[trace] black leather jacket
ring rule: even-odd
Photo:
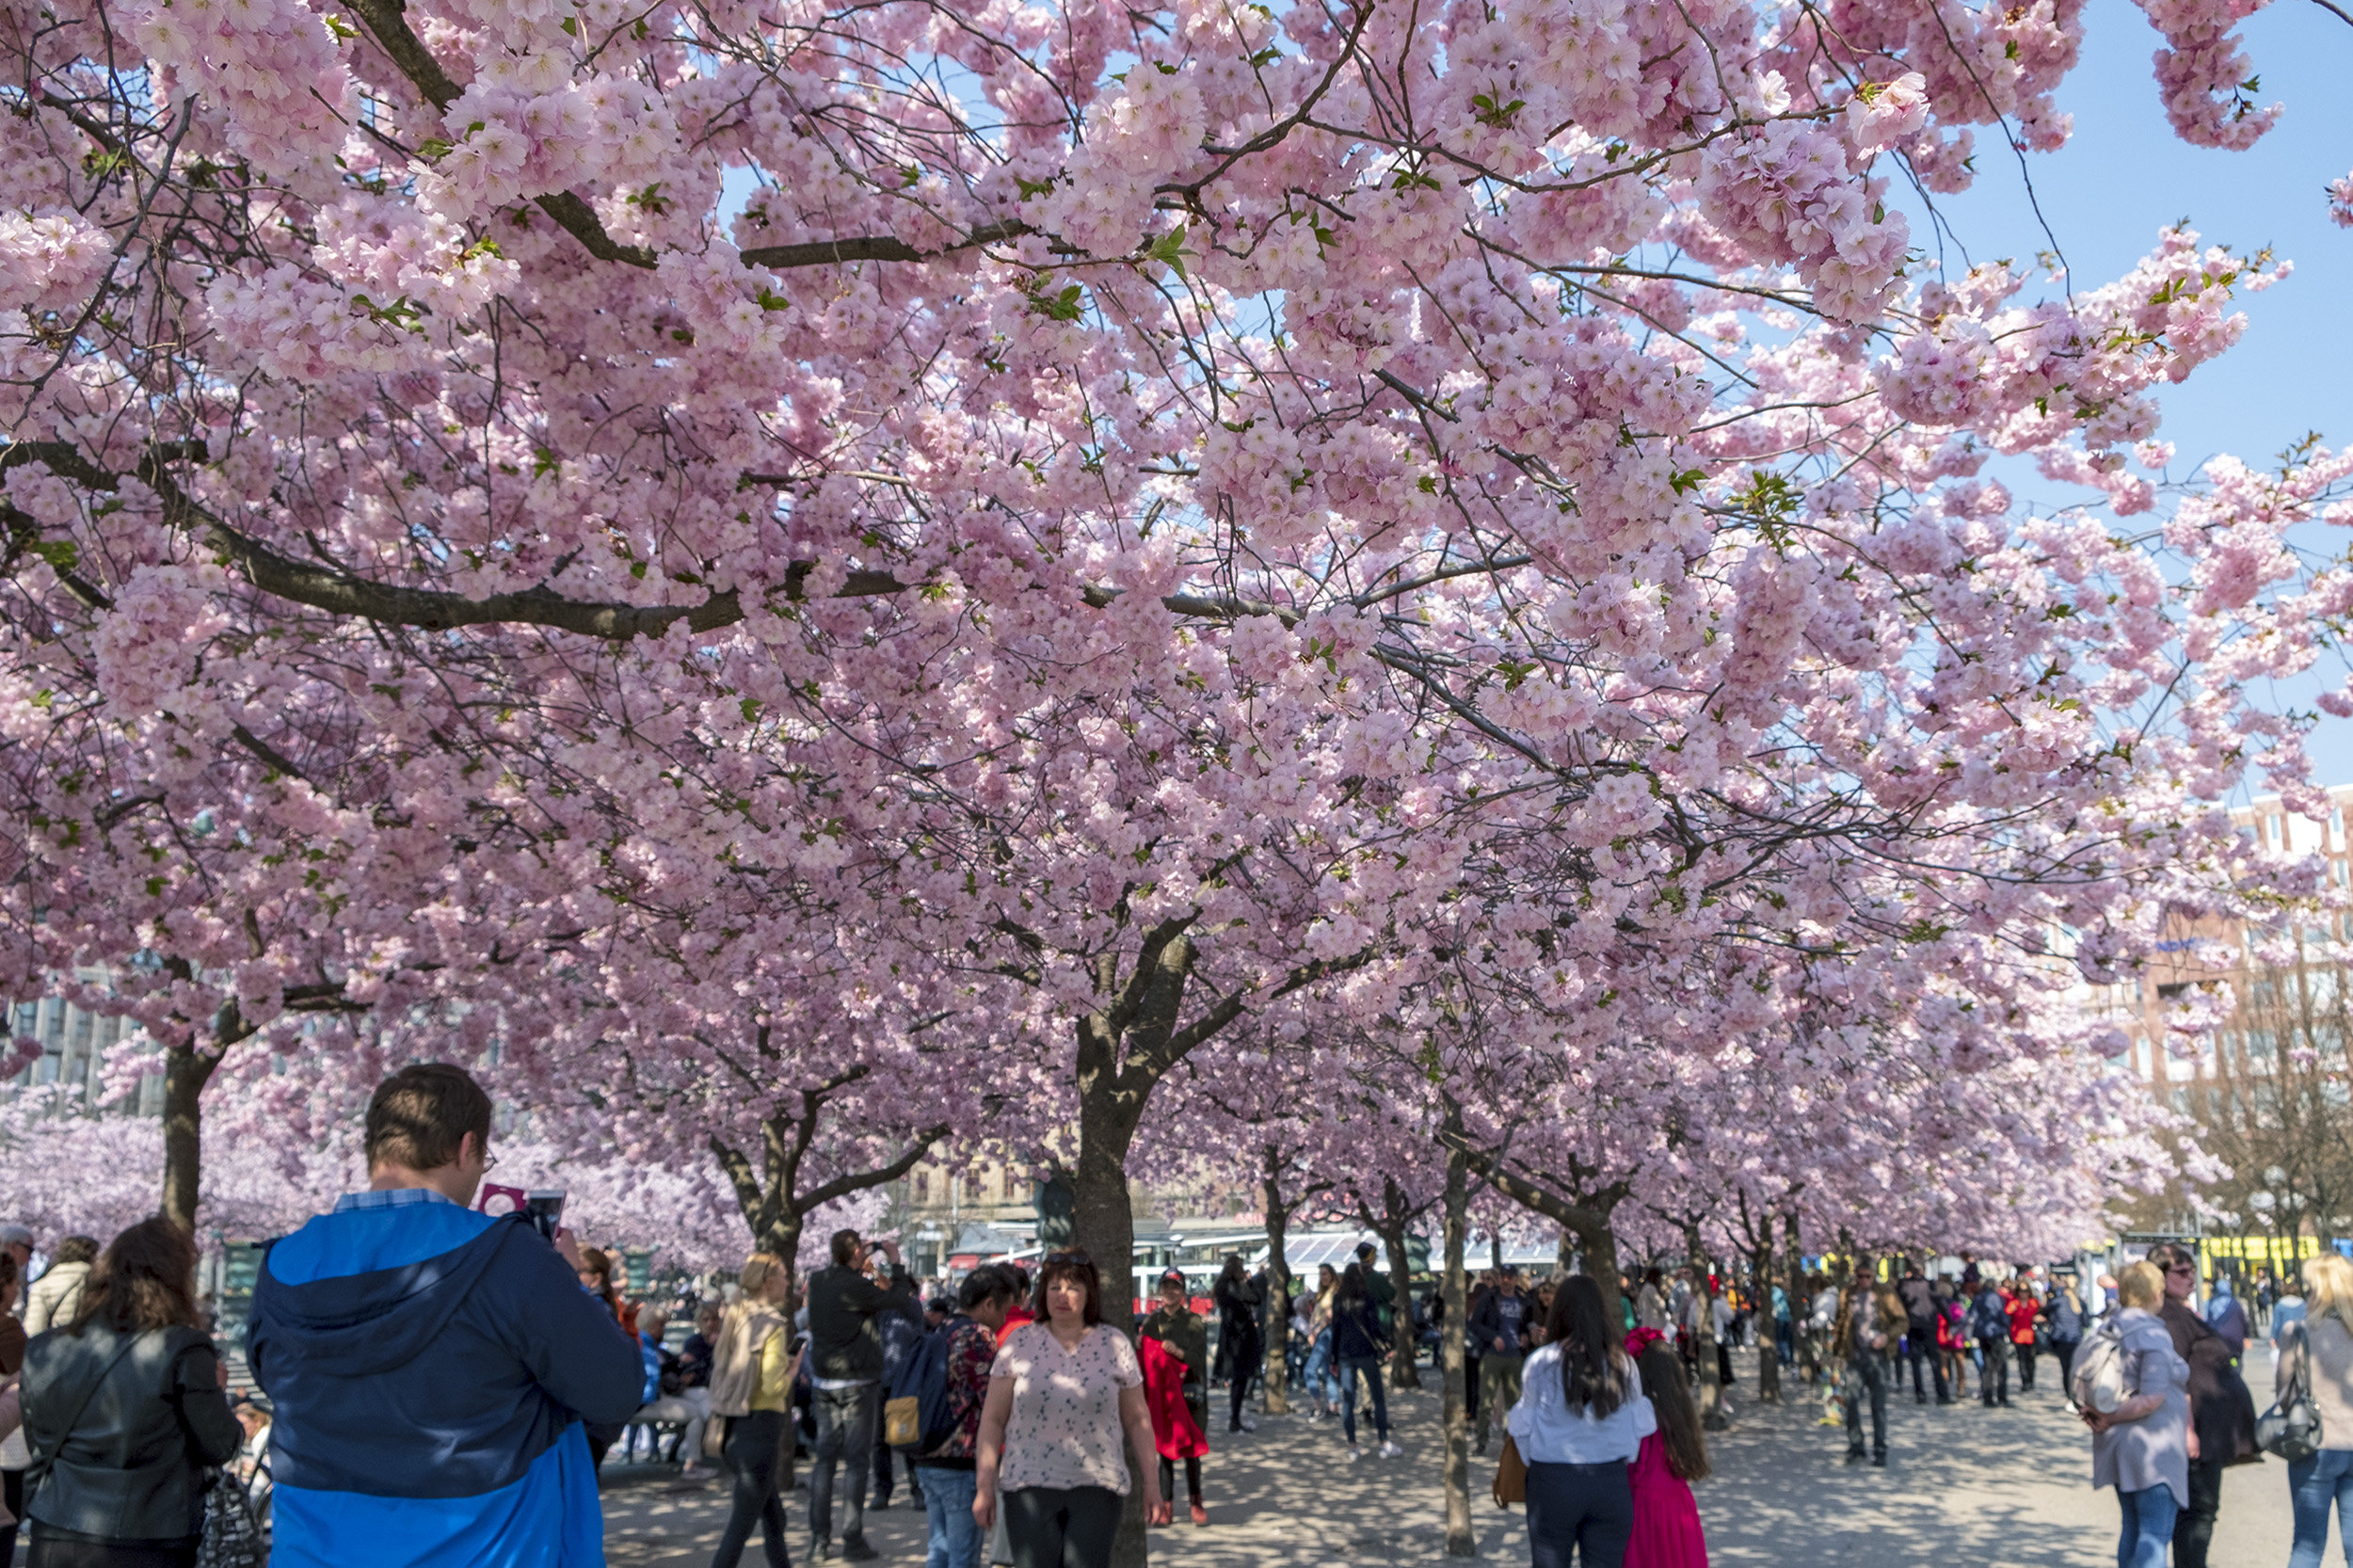
[[[25,1510],[27,1516],[58,1530],[121,1543],[184,1541],[203,1531],[202,1466],[223,1464],[235,1454],[245,1436],[219,1386],[216,1355],[209,1337],[198,1328],[173,1327],[126,1336],[94,1321],[80,1336],[55,1330],[34,1337],[27,1350],[22,1382],[23,1430],[37,1462],[55,1458],[48,1474]],[[136,1342],[116,1362],[127,1336]]]

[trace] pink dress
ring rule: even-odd
[[[1624,1560],[1625,1568],[1706,1568],[1708,1560],[1699,1513],[1689,1483],[1672,1473],[1660,1436],[1655,1432],[1641,1439],[1639,1454],[1630,1470],[1633,1497],[1633,1528]]]

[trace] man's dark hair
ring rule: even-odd
[[[1373,1256],[1375,1249],[1370,1241],[1360,1241],[1355,1250],[1356,1256],[1361,1258],[1369,1258]]]
[[[479,1148],[486,1153],[492,1128],[492,1105],[488,1096],[464,1070],[448,1063],[411,1064],[382,1082],[372,1096],[365,1120],[365,1150],[368,1167],[392,1163],[421,1173],[449,1165],[457,1159],[463,1135],[473,1132]]]
[[[60,1240],[54,1256],[53,1264],[94,1263],[99,1255],[100,1244],[96,1239],[83,1235],[71,1235]]]
[[[1002,1273],[993,1268],[982,1267],[967,1275],[959,1287],[956,1305],[967,1313],[994,1300],[1010,1301],[1014,1294],[1013,1285]]]
[[[830,1241],[830,1255],[834,1265],[841,1267],[854,1267],[860,1243],[859,1234],[856,1229],[845,1228],[833,1233]]]

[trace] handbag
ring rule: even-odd
[[[204,1527],[196,1560],[196,1568],[264,1568],[268,1556],[265,1539],[246,1487],[232,1472],[215,1466],[206,1472]]]
[[[1498,1507],[1508,1509],[1513,1503],[1525,1503],[1527,1468],[1513,1436],[1506,1433],[1492,1488],[1493,1496]]]
[[[2263,1450],[2292,1463],[2312,1457],[2320,1450],[2323,1439],[2321,1416],[2309,1389],[2310,1349],[2302,1323],[2294,1327],[2295,1341],[2304,1352],[2288,1386],[2276,1402],[2256,1420],[2256,1442]]]
[[[702,1456],[716,1461],[724,1459],[724,1447],[731,1417],[714,1415],[706,1424],[701,1442]]]

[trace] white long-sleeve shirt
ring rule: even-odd
[[[1625,1400],[1608,1416],[1597,1419],[1587,1410],[1571,1410],[1564,1396],[1558,1344],[1548,1344],[1532,1352],[1522,1370],[1522,1396],[1507,1416],[1506,1426],[1526,1464],[1592,1464],[1614,1461],[1632,1462],[1638,1455],[1641,1438],[1657,1430],[1655,1409],[1641,1387],[1638,1369],[1629,1363],[1625,1368],[1628,1390]]]

